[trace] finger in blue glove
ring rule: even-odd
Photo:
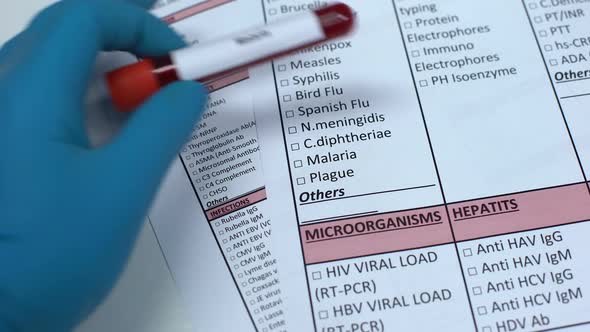
[[[0,51],[0,146],[3,156],[0,160],[0,262],[0,331],[67,331],[90,313],[109,292],[125,264],[146,212],[164,174],[199,118],[206,98],[206,92],[198,83],[180,82],[168,86],[138,109],[118,136],[110,143],[97,149],[90,148],[85,128],[83,106],[88,83],[96,56],[101,50],[126,50],[142,56],[161,55],[184,45],[183,41],[165,24],[137,4],[149,6],[151,1],[128,2],[111,0],[64,0],[46,9],[35,18],[30,26]]]

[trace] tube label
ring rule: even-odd
[[[264,26],[242,32],[217,41],[210,42],[173,52],[171,56],[173,61],[176,65],[179,78],[183,80],[191,80],[200,79],[230,69],[241,67],[271,56],[299,48],[299,47],[326,39],[318,16],[313,12],[301,14]]]

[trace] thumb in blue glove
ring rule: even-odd
[[[137,110],[120,133],[112,142],[98,149],[91,149],[85,129],[83,106],[88,82],[96,56],[102,50],[126,50],[142,56],[161,55],[184,45],[181,39],[166,25],[145,11],[152,1],[64,0],[43,11],[29,27],[0,50],[0,249],[0,331],[56,331],[69,330],[88,315],[108,293],[124,266],[151,201],[166,170],[200,116],[206,96],[204,89],[195,82],[180,82],[168,86]]]

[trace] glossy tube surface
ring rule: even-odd
[[[249,67],[331,39],[343,36],[353,29],[354,14],[348,5],[338,3],[317,10],[294,15],[278,21],[218,40],[175,51],[166,56],[143,60],[139,62],[116,70],[107,74],[107,83],[114,103],[120,111],[131,111],[141,104],[165,85],[180,80],[195,80],[205,83]]]

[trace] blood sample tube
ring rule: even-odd
[[[334,38],[343,36],[353,29],[354,15],[350,7],[339,2],[316,10],[298,14],[215,41],[199,44],[172,52],[165,56],[143,60],[108,73],[106,79],[112,99],[118,110],[128,112],[133,110],[165,85],[180,80],[194,80],[204,83],[210,82],[214,79],[240,70]]]

